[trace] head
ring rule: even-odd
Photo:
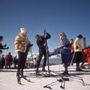
[[[25,28],[20,28],[20,33],[25,36],[27,35],[27,29]]]
[[[7,53],[10,55],[11,55],[11,52]]]
[[[0,41],[3,41],[3,36],[0,36]]]
[[[64,32],[60,32],[59,35],[61,39],[64,37],[66,37],[66,34]]]
[[[38,34],[36,34],[35,39],[39,39],[40,37],[40,35]]]
[[[70,39],[70,43],[73,43],[74,41],[74,39]]]
[[[83,38],[82,34],[79,34],[77,37],[77,38],[82,39]]]

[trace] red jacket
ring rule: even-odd
[[[83,51],[85,55],[85,59],[89,65],[90,63],[90,48],[87,48],[83,50]]]
[[[9,62],[12,62],[13,58],[12,59],[12,55],[6,55],[5,60]]]

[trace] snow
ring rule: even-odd
[[[59,86],[61,86],[61,82],[58,82],[57,79],[61,79],[61,74],[63,71],[64,70],[63,65],[59,64],[61,65],[54,65],[50,66],[51,73],[50,71],[50,73],[58,75],[55,77],[51,77],[53,76],[47,77],[42,77],[42,76],[40,77],[32,76],[31,73],[35,73],[35,69],[34,68],[32,69],[25,69],[24,71],[24,75],[29,76],[26,78],[30,79],[30,82],[29,82],[26,80],[22,78],[21,79],[21,83],[22,83],[21,85],[17,83],[16,75],[16,71],[18,70],[14,69],[4,69],[0,71],[0,90],[50,90],[48,89],[57,90],[64,90]],[[65,90],[90,90],[90,72],[76,72],[75,69],[75,64],[74,66],[70,66],[69,68],[69,72],[70,76],[66,77],[69,78],[69,81],[65,81]],[[50,88],[44,88],[44,87],[46,85]],[[83,80],[85,84],[84,86],[82,80]],[[52,82],[56,82],[52,84],[51,84]],[[47,70],[47,67],[46,68]],[[41,71],[41,68],[40,69]],[[49,84],[51,85],[48,85]]]

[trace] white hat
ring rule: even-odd
[[[20,32],[22,33],[26,33],[27,31],[27,29],[25,28],[20,28]]]

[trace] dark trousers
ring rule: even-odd
[[[26,58],[26,54],[23,52],[18,52],[18,58],[19,58],[18,62],[17,75],[19,78],[20,74],[23,76],[23,70],[25,66]]]
[[[75,52],[75,57],[76,65],[76,69],[79,69],[80,67],[80,62],[83,62],[83,56],[82,52]]]
[[[43,49],[39,49],[39,56],[37,62],[37,70],[38,72],[38,68],[39,68],[42,57],[44,56],[43,67],[43,71],[45,69],[47,57],[46,49],[44,47]]]

